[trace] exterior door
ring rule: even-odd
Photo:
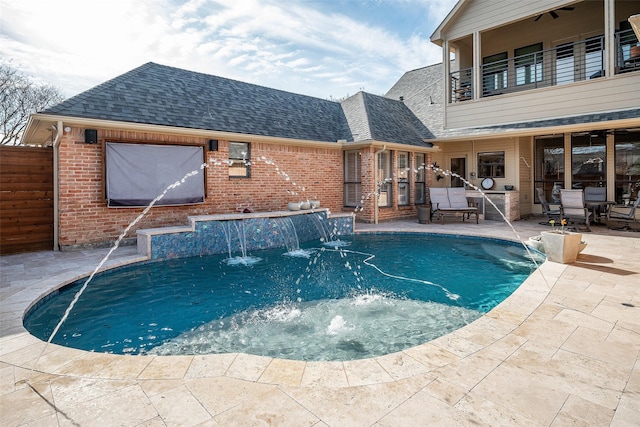
[[[456,158],[451,158],[450,165],[450,170],[454,175],[451,176],[451,187],[464,187],[465,183],[464,183],[463,179],[466,179],[466,157],[458,157]]]

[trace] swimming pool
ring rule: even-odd
[[[199,354],[237,352],[301,360],[349,360],[387,354],[426,342],[464,326],[491,309],[514,291],[536,267],[520,244],[492,239],[422,234],[355,235],[345,240],[343,247],[324,247],[318,241],[305,243],[297,256],[286,255],[282,249],[262,251],[251,254],[261,260],[250,265],[229,263],[227,256],[217,255],[134,265],[96,275],[54,339],[54,343],[85,350],[123,354]],[[25,328],[46,341],[83,281],[77,281],[37,303],[24,317]]]

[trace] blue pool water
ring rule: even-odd
[[[355,235],[343,241],[344,245],[324,246],[318,241],[302,245],[302,250],[293,256],[280,249],[252,253],[251,262],[230,262],[227,255],[197,257],[129,266],[96,275],[52,341],[58,344],[86,350],[122,354],[203,354],[237,352],[301,360],[349,360],[382,355],[424,343],[468,324],[509,296],[536,267],[522,245],[492,239],[418,234]],[[47,340],[81,285],[82,280],[60,290],[34,306],[25,317],[24,326],[35,336]]]

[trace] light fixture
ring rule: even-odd
[[[64,131],[65,133],[69,133],[71,131],[71,127],[67,126],[65,128],[64,126]]]

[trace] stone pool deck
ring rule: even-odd
[[[108,251],[104,249],[69,252],[41,252],[0,257],[0,426],[227,426],[231,425],[352,426],[498,425],[537,426],[585,425],[594,426],[640,426],[640,233],[614,231],[594,225],[592,233],[583,233],[588,247],[571,266],[546,262],[511,297],[472,324],[428,343],[388,356],[345,362],[300,362],[240,354],[162,357],[97,354],[47,344],[31,336],[22,328],[21,317],[32,302],[55,286],[90,273]],[[357,224],[357,231],[409,231],[458,233],[517,239],[513,231],[502,222],[419,224],[415,220],[371,225]],[[547,228],[532,220],[513,223],[522,241]],[[122,247],[115,252],[107,265],[123,264],[139,258],[134,247]]]

